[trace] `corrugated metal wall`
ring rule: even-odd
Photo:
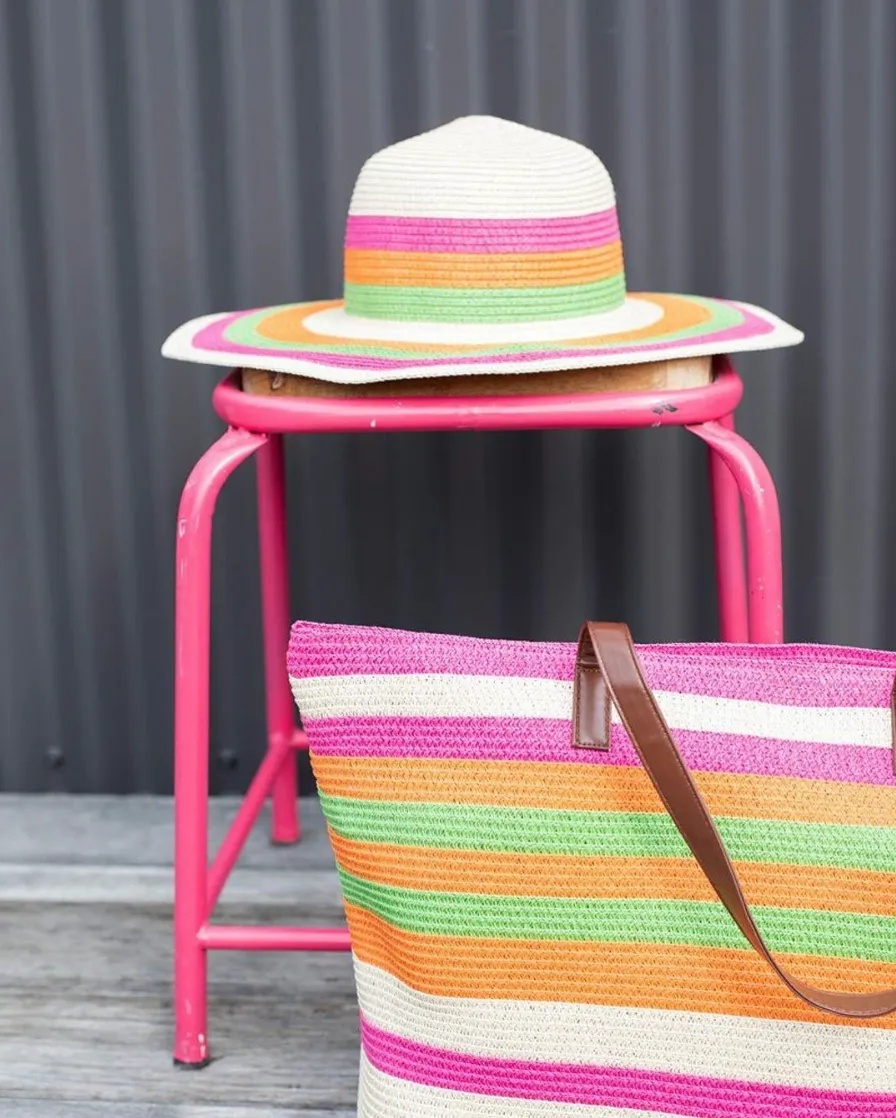
[[[741,360],[748,386],[740,426],[766,456],[779,484],[785,525],[787,625],[790,638],[896,646],[896,464],[893,441],[894,151],[896,4],[886,0],[69,0],[0,0],[0,341],[4,353],[0,432],[0,788],[167,792],[171,782],[172,533],[179,489],[192,463],[220,429],[208,406],[214,370],[162,362],[158,345],[180,320],[213,310],[338,294],[343,214],[359,164],[376,148],[467,112],[494,112],[581,139],[598,150],[617,182],[630,286],[730,295],[770,306],[808,332],[802,349]],[[294,613],[312,617],[516,636],[572,638],[583,615],[627,616],[641,640],[713,637],[715,624],[703,452],[684,432],[318,437],[289,445]],[[252,475],[247,470],[224,492],[218,520],[214,634],[215,749],[239,764],[214,768],[217,789],[243,787],[263,745]]]

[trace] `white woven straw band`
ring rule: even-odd
[[[568,719],[572,703],[572,682],[563,680],[474,675],[367,673],[290,681],[297,698],[301,687],[303,715],[311,720],[371,717],[432,718],[528,718],[561,721]],[[854,746],[892,750],[891,712],[878,707],[805,707],[740,699],[681,694],[659,690],[653,692],[671,728],[704,734],[767,735],[781,741],[826,744],[839,748]],[[613,707],[610,720],[619,725],[619,714]]]
[[[542,343],[600,336],[607,337],[652,325],[662,318],[662,308],[655,303],[629,296],[621,307],[605,313],[548,322],[495,323],[478,321],[462,323],[380,320],[365,318],[348,313],[343,307],[334,307],[310,315],[304,322],[306,330],[324,337],[335,336],[346,339],[418,343],[422,342],[471,345],[492,344]]]

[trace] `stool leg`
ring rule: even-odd
[[[199,1069],[209,1062],[207,1022],[207,955],[199,935],[209,916],[207,889],[208,857],[208,830],[209,683],[212,520],[218,493],[233,469],[267,442],[265,436],[230,429],[203,455],[190,474],[181,497],[177,528],[175,628],[175,868],[174,953],[175,1065]]]
[[[749,591],[749,640],[754,643],[781,643],[783,639],[783,585],[780,516],[776,490],[768,468],[753,447],[729,426],[719,422],[712,421],[688,428],[705,441],[727,466],[735,480],[743,502],[747,545],[747,567]]]
[[[747,642],[749,629],[746,576],[744,560],[739,493],[737,483],[721,455],[709,445],[708,449],[710,486],[713,519],[721,640],[727,642]],[[720,425],[734,431],[734,415],[729,415],[718,421]]]
[[[293,749],[283,750],[283,743],[295,739],[295,710],[286,668],[286,656],[290,622],[283,444],[282,435],[272,434],[257,456],[258,509],[268,748],[282,753],[284,758],[272,787],[272,842],[279,844],[295,843],[300,837],[298,811],[296,757]]]

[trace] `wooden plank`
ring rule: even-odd
[[[0,919],[0,1096],[3,1100],[146,1104],[155,1103],[329,1111],[349,1111],[355,1101],[358,1054],[357,1016],[350,957],[342,954],[215,953],[211,959],[211,1034],[215,1062],[202,1072],[182,1072],[171,1067],[170,912],[160,907],[89,905],[11,905],[4,905]],[[236,919],[252,921],[272,914],[251,908],[233,913]]]
[[[613,367],[521,374],[478,374],[385,381],[360,385],[338,384],[295,374],[281,374],[251,369],[242,369],[242,389],[252,394],[271,394],[290,397],[370,398],[428,396],[490,396],[541,395],[614,392],[635,392],[661,388],[682,389],[704,386],[712,380],[712,358],[699,356],[687,358]]]
[[[0,861],[7,863],[37,863],[138,866],[142,865],[173,865],[173,807],[170,798],[43,795],[39,796],[0,795]],[[293,846],[272,846],[269,841],[269,815],[265,808],[243,851],[239,866],[280,870],[333,869],[334,863],[317,797],[302,798],[300,811],[303,835],[301,842]],[[215,797],[209,804],[210,849],[216,849],[241,802],[237,797]]]
[[[295,1118],[347,1118],[355,1113],[359,1040],[351,960],[347,954],[213,952],[210,961],[210,1031],[214,1063],[202,1072],[180,1072],[171,1064],[171,802],[163,799],[76,797],[0,797],[0,1096],[1,1118],[256,1118],[294,1114]],[[306,840],[294,847],[270,847],[264,825],[258,827],[222,904],[221,915],[238,923],[341,923],[338,886],[318,804],[303,802]],[[239,801],[218,799],[211,804],[212,830],[218,841]]]
[[[36,864],[6,864],[0,861],[0,902],[42,902],[58,904],[121,904],[170,906],[173,902],[173,872],[170,867]],[[299,870],[285,864],[282,869],[236,868],[230,877],[219,904],[218,912],[225,916],[233,904],[293,908],[293,919],[319,924],[342,922],[342,900],[337,877],[332,870]]]

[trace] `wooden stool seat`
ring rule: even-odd
[[[533,396],[645,391],[659,389],[677,390],[702,387],[712,382],[712,358],[707,355],[687,358],[613,367],[520,374],[474,374],[467,376],[430,377],[385,381],[359,385],[338,384],[304,376],[249,369],[242,369],[242,388],[249,394],[300,397],[361,398],[463,396]]]

